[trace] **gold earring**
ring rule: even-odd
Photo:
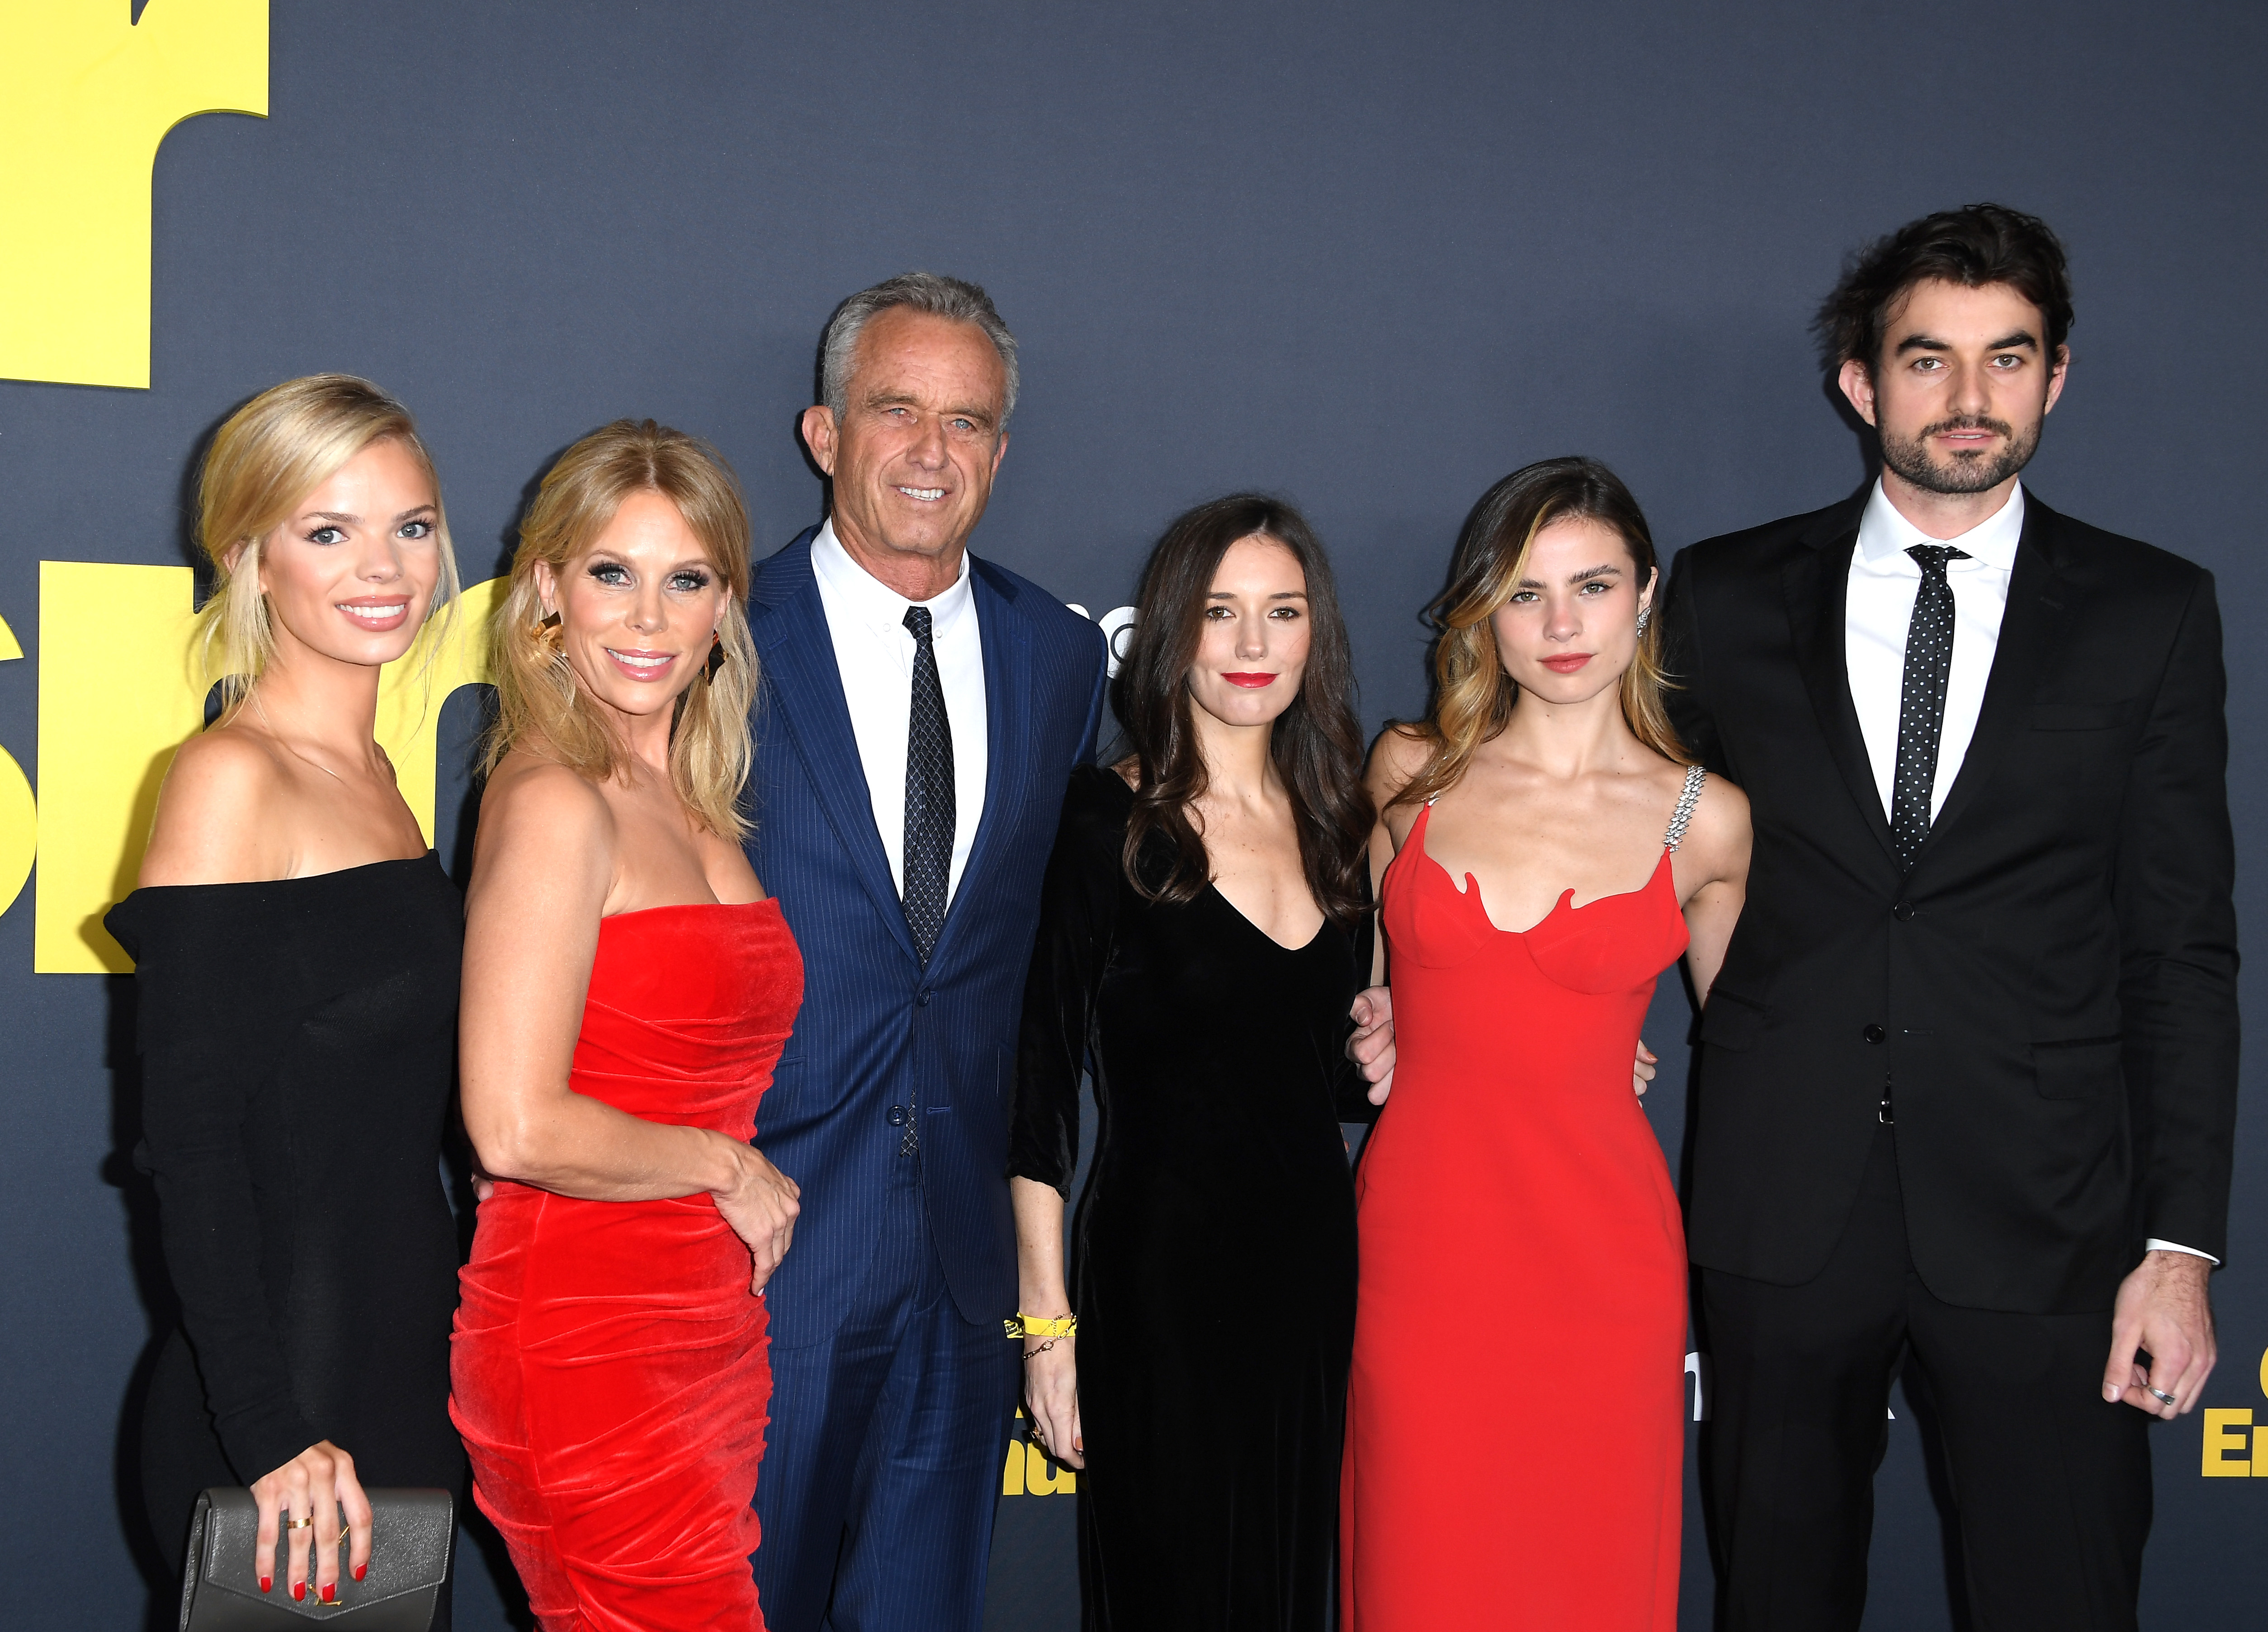
[[[703,671],[703,681],[713,683],[717,674],[726,660],[727,654],[722,643],[720,633],[712,633],[712,646]]]
[[[561,633],[561,616],[555,610],[541,619],[538,624],[535,635],[536,643],[544,649],[555,658],[563,654],[563,638]]]

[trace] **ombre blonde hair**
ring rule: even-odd
[[[516,747],[565,766],[593,782],[605,782],[624,768],[624,744],[579,684],[559,642],[548,635],[534,568],[544,562],[563,584],[569,564],[588,548],[631,494],[652,491],[669,500],[703,548],[723,582],[724,617],[718,629],[725,659],[709,680],[697,676],[675,702],[669,750],[669,774],[676,792],[710,832],[738,842],[749,829],[740,803],[754,758],[748,717],[757,682],[756,658],[747,621],[746,600],[750,584],[750,522],[738,481],[719,454],[703,441],[655,423],[622,419],[593,431],[570,448],[547,473],[519,529],[520,540],[492,631],[492,663],[499,710],[485,751],[487,770]]]
[[[455,606],[460,583],[437,474],[408,408],[380,388],[358,377],[332,372],[287,380],[260,393],[231,415],[215,435],[200,472],[197,543],[214,570],[213,589],[198,614],[195,645],[206,684],[219,681],[226,706],[235,707],[273,659],[276,645],[272,612],[259,584],[261,551],[307,495],[372,444],[391,437],[406,448],[432,485],[440,576],[423,619]]]
[[[1594,521],[1620,535],[1632,557],[1638,589],[1657,577],[1657,553],[1642,511],[1624,484],[1603,463],[1586,458],[1562,458],[1534,463],[1498,482],[1476,505],[1459,536],[1449,585],[1428,610],[1437,629],[1433,704],[1425,721],[1397,728],[1431,750],[1418,772],[1389,801],[1394,805],[1423,802],[1451,789],[1462,779],[1477,749],[1506,729],[1521,689],[1502,665],[1491,619],[1515,592],[1523,577],[1535,537],[1554,522],[1573,518]],[[1663,696],[1668,683],[1661,665],[1660,625],[1651,621],[1638,635],[1635,655],[1619,682],[1619,702],[1627,726],[1645,746],[1680,766],[1691,761],[1670,722]]]

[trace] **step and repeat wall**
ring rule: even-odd
[[[104,1629],[172,1623],[134,1486],[134,1404],[169,1304],[149,1193],[129,1158],[138,1127],[129,961],[99,922],[130,884],[169,754],[203,717],[186,664],[194,463],[215,425],[256,389],[316,370],[367,374],[414,408],[438,459],[474,614],[489,608],[533,483],[562,447],[610,417],[648,415],[713,439],[744,477],[766,550],[819,518],[822,491],[795,437],[824,320],[843,294],[910,267],[982,281],[1023,342],[1024,396],[977,548],[1116,630],[1147,545],[1182,507],[1242,487],[1282,492],[1305,508],[1336,555],[1371,727],[1423,707],[1425,605],[1467,507],[1506,470],[1549,454],[1594,453],[1629,479],[1666,547],[1834,501],[1865,479],[1867,452],[1823,387],[1806,324],[1850,248],[1920,212],[1989,197],[2045,215],[2069,242],[2078,299],[2071,383],[2028,479],[2058,509],[2196,558],[2217,573],[2228,633],[2233,798],[2242,856],[2268,846],[2268,676],[2260,657],[2263,293],[2268,15],[2250,4],[1651,3],[1047,5],[976,0],[942,9],[422,0],[0,0],[0,1390],[10,1422],[0,1562],[21,1625]],[[2243,1112],[2229,1263],[2215,1282],[2223,1357],[2202,1411],[2153,1430],[2157,1484],[2146,1626],[2257,1625],[2268,1598],[2268,1287],[2257,1097]],[[423,685],[387,687],[379,731],[445,864],[468,856],[482,670],[469,615]],[[1048,1632],[1076,1625],[1075,1478],[1018,1438],[1003,1462],[990,1624]],[[1888,1428],[1867,1627],[1908,1631],[1959,1625],[1928,1447],[1901,1398]],[[1683,1136],[1688,1004],[1667,981],[1648,1026],[1666,1070],[1646,1103],[1675,1165]],[[456,1623],[475,1632],[525,1621],[499,1547],[469,1540]],[[1689,1512],[1683,1627],[1708,1626],[1712,1581],[1697,1511]],[[1183,1445],[1190,1484],[1236,1476],[1201,1419]],[[2239,910],[2253,924],[2260,874],[2245,865]],[[1457,1456],[1453,1437],[1407,1447],[1419,1461]],[[1689,1397],[1705,1413],[1707,1358],[1694,1356]]]

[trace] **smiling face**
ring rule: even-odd
[[[2050,357],[2044,351],[2044,324],[2039,309],[2012,287],[1997,283],[1974,288],[1933,279],[1915,284],[1886,322],[1881,356],[1874,369],[1851,359],[1843,364],[1839,383],[1856,411],[1878,431],[1887,473],[1926,493],[1949,496],[1983,494],[2013,480],[2037,449],[2043,420],[2060,393],[2068,362],[2067,349]]]
[[[1206,599],[1197,649],[1188,676],[1189,691],[1197,706],[1227,725],[1267,725],[1284,712],[1299,694],[1309,653],[1311,624],[1304,570],[1290,549],[1266,535],[1254,534],[1233,542],[1223,555]]]
[[[1006,385],[1005,365],[990,339],[978,326],[898,306],[876,314],[860,333],[842,420],[823,405],[806,410],[802,427],[814,459],[833,480],[832,517],[837,539],[862,566],[911,599],[926,599],[956,577],[966,540],[983,513],[1008,438],[1002,425]],[[904,584],[935,585],[916,595]]]
[[[534,565],[536,589],[545,613],[558,612],[563,650],[579,685],[603,705],[633,719],[664,716],[702,671],[725,611],[725,578],[671,499],[649,489],[629,494],[588,546],[554,572],[546,562]]]
[[[305,497],[290,518],[264,541],[258,556],[258,579],[269,609],[278,662],[291,662],[311,654],[344,663],[376,667],[401,657],[416,640],[442,577],[436,485],[420,461],[401,441],[387,437],[369,444]]]
[[[1553,704],[1581,703],[1615,687],[1637,656],[1638,612],[1651,602],[1653,582],[1638,583],[1631,548],[1616,530],[1590,518],[1571,517],[1547,524],[1532,539],[1524,570],[1509,599],[1490,616],[1500,663],[1507,674],[1521,689]]]

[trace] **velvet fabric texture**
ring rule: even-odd
[[[1631,1061],[1657,977],[1688,945],[1667,849],[1645,887],[1575,907],[1569,890],[1541,923],[1521,933],[1496,928],[1470,874],[1461,889],[1424,849],[1431,807],[1421,812],[1383,879],[1381,915],[1392,957],[1397,1058],[1394,1092],[1358,1173],[1362,1278],[1350,1393],[1341,1537],[1344,1632],[1436,1632],[1443,1627],[1675,1632],[1680,1564],[1687,1270],[1677,1198],[1658,1141],[1631,1088]]]
[[[472,1455],[475,1499],[502,1533],[544,1632],[762,1628],[749,1560],[760,1540],[752,1506],[770,1393],[765,1303],[749,1290],[751,1256],[706,1194],[636,1203],[579,1200],[503,1182],[482,1207],[454,1336],[453,1415]],[[572,1088],[650,1121],[711,1128],[740,1141],[753,1138],[755,1112],[802,1000],[802,960],[774,901],[749,904],[664,907],[603,919],[571,1078]]]
[[[178,1579],[194,1500],[208,1486],[249,1485],[326,1437],[352,1456],[364,1485],[464,1489],[464,1455],[447,1419],[449,1320],[456,1301],[457,1232],[438,1166],[453,1086],[462,911],[460,892],[431,855],[292,879],[137,889],[108,914],[106,926],[136,959],[144,1130],[136,1163],[155,1180],[166,1265],[180,1305],[180,1325],[163,1342],[143,1411],[143,1488],[156,1539]],[[435,1625],[449,1623],[446,1590]]]
[[[1092,1172],[1075,1217],[1071,1270],[1086,1470],[1079,1475],[1080,1561],[1086,1628],[1314,1631],[1327,1616],[1344,1390],[1354,1314],[1356,1218],[1341,1119],[1368,1120],[1364,1079],[1345,1057],[1350,1006],[1367,972],[1367,939],[1327,922],[1305,948],[1285,949],[1208,886],[1186,905],[1152,904],[1124,879],[1121,859],[1132,792],[1114,771],[1074,772],[1048,872],[1022,1025],[1011,1173],[1069,1191],[1078,1154],[1081,1070],[1092,1070],[1099,1125]],[[1167,860],[1160,840],[1142,857],[1146,877]]]

